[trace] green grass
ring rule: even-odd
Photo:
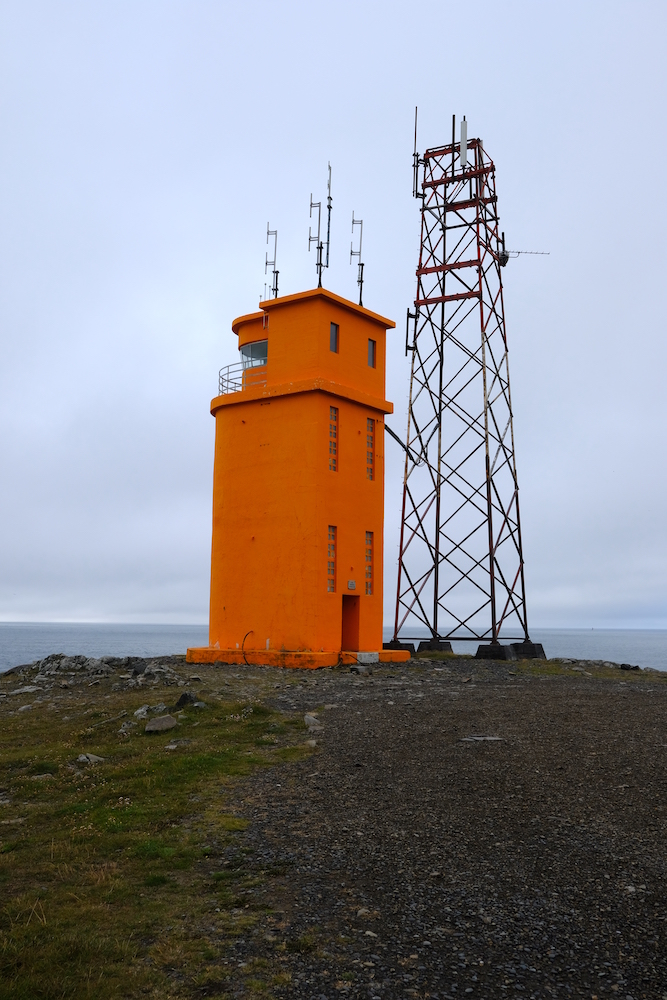
[[[222,848],[246,826],[244,819],[229,812],[226,788],[258,767],[303,756],[303,728],[260,705],[216,704],[205,710],[187,710],[176,731],[148,736],[140,725],[127,736],[118,734],[119,721],[96,727],[97,723],[127,710],[126,720],[146,699],[146,692],[107,693],[108,686],[76,694],[85,701],[64,710],[69,719],[43,705],[3,718],[0,725],[0,795],[9,799],[0,812],[0,1000],[63,1000],[67,998],[192,997],[206,978],[221,980],[211,996],[225,996],[220,962],[229,941],[252,925],[258,916],[242,895],[251,882],[241,863],[231,871],[212,873]],[[173,687],[150,690],[150,701],[175,701]],[[92,766],[76,762],[87,751],[106,759]],[[164,749],[172,738],[191,740],[171,752]],[[247,994],[264,995],[259,984]],[[215,927],[215,933],[202,933],[201,926]]]

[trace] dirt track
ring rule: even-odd
[[[252,822],[226,857],[233,867],[236,853],[264,876],[249,898],[272,908],[252,933],[237,941],[231,966],[238,964],[236,995],[242,995],[245,963],[260,957],[286,976],[273,995],[296,998],[368,997],[395,998],[599,997],[667,998],[665,823],[667,800],[667,682],[661,675],[577,667],[555,675],[532,676],[516,665],[453,661],[378,669],[364,678],[342,671],[321,671],[275,692],[275,704],[286,711],[317,711],[323,727],[313,756],[305,762],[260,771],[241,787],[236,808]]]

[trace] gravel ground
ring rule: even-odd
[[[450,659],[374,669],[372,675],[358,676],[339,670],[317,671],[300,682],[276,684],[274,705],[287,712],[315,712],[322,728],[310,734],[318,743],[307,761],[259,771],[239,788],[236,809],[252,822],[228,853],[225,864],[235,865],[235,854],[262,877],[247,896],[252,905],[267,908],[255,930],[237,941],[230,964],[232,996],[245,993],[249,969],[261,963],[283,974],[271,991],[277,997],[328,1000],[333,997],[398,998],[598,997],[667,998],[665,821],[667,782],[667,676],[603,669],[587,663],[545,668],[534,676],[523,666]]]

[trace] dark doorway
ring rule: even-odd
[[[342,640],[341,647],[343,651],[359,651],[359,626],[360,604],[360,596],[355,596],[343,595],[342,600]]]

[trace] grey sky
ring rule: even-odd
[[[207,411],[221,365],[237,359],[231,319],[255,308],[263,287],[266,222],[277,228],[281,293],[315,285],[314,255],[307,252],[309,194],[325,197],[327,160],[333,167],[332,264],[324,284],[354,298],[356,269],[348,264],[351,212],[364,219],[365,304],[398,321],[389,360],[388,395],[397,407],[391,426],[404,434],[409,370],[402,346],[405,311],[414,297],[419,231],[418,205],[411,197],[413,106],[420,105],[419,149],[449,140],[452,113],[463,116],[496,162],[501,221],[511,248],[549,250],[552,256],[512,260],[504,276],[530,621],[534,625],[667,626],[665,253],[666,207],[661,190],[665,143],[665,4],[599,2],[436,4],[346,2],[333,4],[120,0],[112,3],[0,1],[0,518],[0,620],[206,621],[214,422]],[[392,618],[402,466],[399,450],[387,442],[385,619]]]

